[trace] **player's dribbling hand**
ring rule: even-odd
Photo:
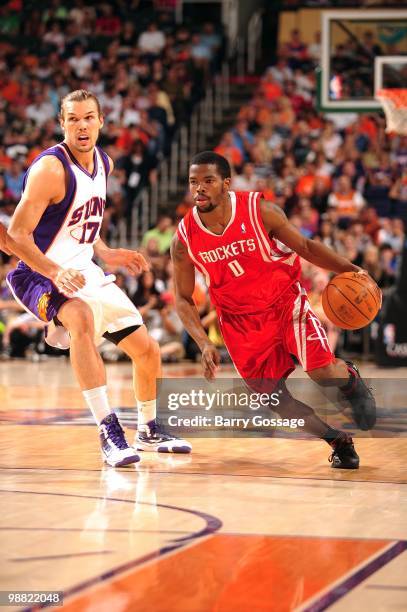
[[[374,283],[375,283],[374,279],[371,277],[367,270],[360,268],[357,270],[357,274],[364,276],[368,278]]]
[[[81,289],[85,286],[86,282],[85,278],[83,274],[77,270],[73,269],[61,269],[52,280],[57,288],[62,293],[67,297],[73,297],[77,290]]]
[[[204,346],[202,353],[202,364],[205,378],[208,380],[212,380],[214,379],[219,368],[220,360],[220,356],[219,352],[213,344],[209,343]]]

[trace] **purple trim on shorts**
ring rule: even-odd
[[[93,158],[94,166],[93,173],[91,174],[80,164],[71,151],[68,146],[65,142],[62,142],[61,145],[66,151],[68,155],[72,162],[73,163],[83,172],[90,178],[93,180],[96,177],[98,169],[98,161],[96,151],[94,150]]]
[[[47,251],[64,222],[67,213],[72,203],[76,189],[76,179],[69,162],[59,146],[55,146],[46,150],[36,157],[28,169],[24,177],[23,190],[27,181],[29,171],[36,162],[47,155],[52,155],[56,157],[61,161],[68,176],[68,184],[65,196],[59,203],[47,207],[33,233],[34,241],[37,247],[44,253]]]
[[[106,185],[107,183],[110,171],[110,164],[108,156],[100,147],[96,147],[101,157],[105,171]]]
[[[51,280],[29,268],[24,262],[20,261],[15,269],[8,273],[6,278],[8,283],[11,287],[15,296],[29,312],[42,321],[49,322],[56,316],[60,308],[68,299],[66,296],[59,292]]]

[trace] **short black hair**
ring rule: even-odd
[[[195,165],[212,164],[216,165],[218,172],[222,178],[222,179],[231,178],[231,168],[229,163],[226,158],[212,151],[204,151],[194,156],[191,162],[191,165]]]

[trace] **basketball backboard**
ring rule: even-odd
[[[380,103],[375,98],[376,91],[382,87],[407,87],[407,10],[389,10],[375,11],[362,9],[354,10],[322,11],[322,50],[320,80],[320,106],[322,111],[346,111],[350,112],[375,111],[380,109]]]

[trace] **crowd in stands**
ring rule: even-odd
[[[133,201],[141,181],[154,180],[154,170],[160,155],[165,154],[174,124],[184,117],[211,72],[222,40],[210,23],[196,34],[183,27],[173,30],[166,12],[142,31],[136,31],[128,16],[137,2],[116,2],[114,12],[106,5],[85,6],[83,0],[76,0],[73,8],[66,8],[60,0],[54,0],[46,14],[32,9],[32,19],[17,24],[19,34],[28,37],[37,32],[37,54],[12,45],[0,47],[0,88],[3,107],[0,111],[0,220],[7,221],[19,196],[24,168],[40,150],[49,146],[60,137],[57,120],[57,99],[69,90],[81,87],[92,89],[101,99],[107,121],[101,143],[117,164],[108,186],[107,224],[126,213],[126,202]],[[302,234],[323,242],[367,270],[385,292],[394,285],[404,240],[404,222],[407,218],[407,138],[386,134],[384,120],[379,114],[359,115],[348,113],[326,115],[315,110],[316,81],[314,69],[320,55],[320,38],[318,32],[312,45],[303,44],[300,32],[294,29],[289,40],[279,50],[277,61],[262,75],[250,101],[242,106],[232,129],[224,134],[214,150],[228,158],[233,169],[232,190],[261,190],[266,198],[276,202]],[[195,359],[199,349],[184,331],[174,308],[173,275],[168,249],[177,222],[192,205],[187,194],[173,217],[164,211],[155,227],[143,237],[141,247],[151,263],[151,271],[135,279],[116,269],[117,281],[140,309],[153,336],[160,342],[164,360]],[[41,333],[22,313],[15,319],[15,305],[3,282],[0,309],[5,349],[13,356],[21,356],[36,337],[40,344]],[[327,320],[320,305],[320,295],[329,278],[328,273],[303,262],[303,281],[315,310],[325,325],[334,350],[340,333]],[[211,339],[222,349],[222,341],[204,281],[198,275],[194,298]],[[106,358],[117,359],[121,355],[111,347],[101,347]],[[15,261],[2,265],[0,282]]]
[[[115,162],[116,168],[109,186],[109,203],[117,214],[130,216],[132,207],[139,192],[147,183],[154,180],[157,163],[167,154],[174,130],[187,119],[195,103],[202,95],[210,71],[216,69],[222,49],[223,39],[212,23],[202,23],[193,28],[175,26],[173,10],[154,11],[151,2],[140,0],[89,3],[82,0],[74,0],[73,5],[63,0],[53,0],[41,9],[36,3],[30,3],[16,0],[0,9],[0,208],[2,219],[7,220],[20,194],[25,169],[39,153],[62,139],[58,118],[60,99],[71,90],[86,89],[98,95],[105,118],[105,127],[99,142]]]
[[[98,144],[103,147],[115,162],[115,169],[109,180],[104,236],[108,235],[108,228],[124,217],[129,219],[137,197],[144,186],[156,180],[156,166],[168,154],[172,137],[178,125],[186,121],[196,102],[202,97],[208,77],[218,69],[223,47],[223,33],[210,22],[200,22],[191,26],[175,24],[174,4],[167,0],[115,0],[104,2],[53,0],[45,4],[19,0],[12,0],[0,7],[0,219],[7,226],[21,194],[25,170],[40,152],[63,139],[58,117],[60,99],[70,91],[83,88],[98,95],[104,115],[105,125]],[[12,356],[23,355],[32,338],[42,335],[24,314],[20,318],[21,324],[14,319],[15,306],[4,283],[5,273],[15,262],[4,257],[0,269],[0,335]]]

